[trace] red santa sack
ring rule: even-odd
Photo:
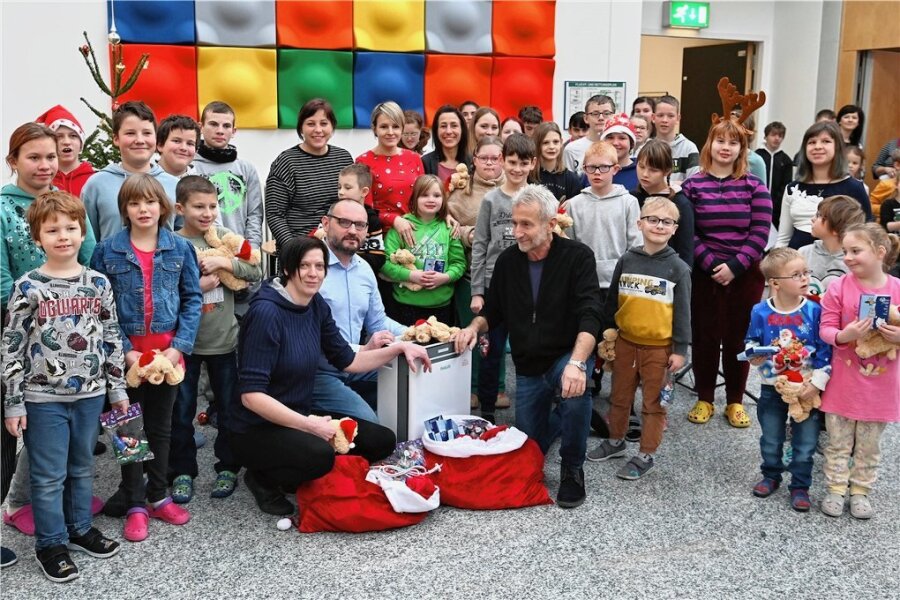
[[[299,486],[297,492],[299,519],[298,528],[300,532],[309,533],[324,531],[349,532],[357,533],[393,529],[417,524],[427,516],[427,512],[417,513],[399,513],[395,512],[380,486],[366,481],[369,465],[368,461],[359,456],[337,455],[333,469],[324,476]]]
[[[475,510],[507,509],[549,504],[553,503],[543,482],[544,455],[535,441],[529,439],[520,447],[507,453],[488,455],[476,455],[465,457],[442,456],[425,449],[426,465],[430,470],[437,463],[442,465],[441,470],[429,475],[440,489],[442,505]]]

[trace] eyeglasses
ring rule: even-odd
[[[349,219],[337,217],[333,215],[329,214],[328,216],[335,221],[341,228],[348,229],[354,227],[359,231],[364,231],[368,229],[368,223],[363,221],[354,221]]]
[[[670,218],[660,218],[656,216],[642,216],[641,220],[645,221],[652,226],[656,226],[661,223],[666,227],[671,227],[678,224],[678,221]]]
[[[584,171],[589,174],[601,173],[604,174],[609,172],[615,165],[611,164],[602,164],[600,165],[584,165]]]
[[[808,278],[812,275],[813,271],[808,269],[803,271],[794,273],[788,276],[778,276],[770,277],[770,279],[780,280],[781,279],[791,279],[795,281],[800,281],[805,278]]]
[[[606,119],[613,115],[615,113],[611,111],[602,111],[604,112],[596,111],[592,111],[585,114],[593,118],[598,118],[602,117]]]
[[[498,156],[475,155],[474,159],[475,158],[487,164],[497,163],[501,162],[502,158]]]
[[[421,132],[404,132],[406,133],[402,133],[402,137],[407,138],[413,139],[417,139],[421,136],[420,135]]]

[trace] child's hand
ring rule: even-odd
[[[857,319],[850,323],[836,335],[836,341],[840,344],[845,344],[859,339],[867,333],[872,327],[873,322],[871,318],[869,318],[861,321]]]
[[[685,362],[685,358],[683,355],[673,354],[675,353],[669,355],[668,362],[668,370],[670,373],[674,373],[680,370],[684,366]]]
[[[4,419],[6,429],[13,437],[18,438],[22,436],[22,432],[27,428],[27,416],[23,416],[19,417],[9,417]]]
[[[124,358],[125,358],[126,367],[129,368],[136,362],[138,361],[141,356],[141,352],[135,350],[131,350],[126,353]]]
[[[481,295],[473,295],[470,305],[470,310],[476,315],[480,314],[483,308],[484,304],[484,297]]]
[[[404,242],[409,248],[415,246],[415,242],[414,233],[415,227],[413,224],[401,217],[396,217],[393,223],[393,227]]]
[[[231,259],[220,256],[211,256],[200,259],[199,263],[201,272],[205,275],[211,274],[222,269],[229,270],[232,266]]]
[[[126,398],[118,402],[111,404],[112,409],[121,413],[124,414],[128,411],[130,404],[128,398]]]
[[[434,289],[450,282],[449,274],[432,271],[423,272],[421,284],[427,289]]]
[[[200,277],[199,283],[201,290],[201,292],[205,293],[210,291],[214,289],[220,285],[220,277],[216,274],[212,273]]]
[[[451,230],[451,234],[452,238],[457,239],[460,237],[460,223],[456,220],[448,213],[446,216],[445,221],[447,225]]]
[[[883,323],[878,327],[878,331],[881,333],[885,340],[893,344],[900,344],[900,326],[896,326]]]
[[[721,285],[726,286],[735,278],[730,268],[727,264],[723,263],[714,268],[713,271],[712,279]]]
[[[767,359],[765,356],[753,356],[748,361],[753,367],[758,367],[765,363]]]
[[[161,353],[174,365],[180,364],[182,354],[179,350],[169,347]]]
[[[799,394],[799,399],[806,401],[812,400],[820,391],[815,386],[808,382],[805,382],[802,387]]]
[[[409,277],[409,281],[415,284],[424,285],[424,281],[423,279],[425,272],[418,270],[410,271]]]

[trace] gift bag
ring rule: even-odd
[[[370,465],[363,457],[348,455],[337,455],[333,469],[327,475],[298,486],[297,497],[299,515],[298,530],[305,533],[324,531],[351,532],[364,532],[385,530],[413,525],[421,521],[427,516],[427,512],[411,513],[399,513],[395,511],[381,487],[366,480]]]
[[[100,419],[102,427],[109,437],[117,463],[121,465],[152,460],[155,456],[150,449],[144,428],[142,410],[140,404],[132,404],[125,413],[115,410],[101,414]]]

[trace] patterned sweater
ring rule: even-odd
[[[9,324],[4,330],[2,341],[2,360],[4,389],[5,417],[26,416],[25,402],[71,402],[100,395],[108,390],[111,403],[127,398],[123,373],[124,361],[112,288],[106,276],[85,267],[79,275],[71,278],[52,278],[35,269],[16,281],[9,303]]]

